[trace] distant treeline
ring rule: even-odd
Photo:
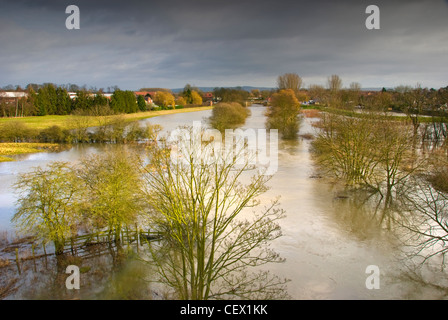
[[[269,91],[271,90],[261,90],[255,89],[250,92],[240,87],[232,88],[217,87],[213,90],[214,98],[215,102],[221,102],[230,103],[235,102],[240,104],[244,106],[246,102],[251,98],[255,98],[265,100],[271,96],[276,90]]]
[[[102,91],[95,92],[84,89],[80,89],[75,91],[77,97],[71,98],[67,89],[53,84],[46,84],[39,87],[36,92],[33,87],[29,86],[26,91],[28,95],[15,101],[8,101],[7,98],[0,102],[0,116],[5,117],[9,117],[18,115],[23,116],[65,115],[72,114],[77,111],[84,111],[100,107],[109,106],[112,111],[116,113],[131,113],[148,110],[149,106],[143,101],[137,101],[133,91],[124,91],[117,88],[110,97],[106,97]]]

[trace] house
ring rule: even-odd
[[[71,100],[72,99],[73,100],[74,99],[78,96],[77,95],[75,92],[68,92],[68,94]]]
[[[28,93],[24,92],[6,91],[4,92],[0,92],[0,102],[10,103],[14,103],[20,99],[28,96]]]
[[[203,99],[206,100],[212,100],[213,98],[213,92],[206,92],[204,93],[203,94]]]
[[[72,98],[72,100],[77,98],[77,93],[75,92],[69,92],[67,93],[69,96],[71,100]],[[110,100],[113,94],[114,93],[102,93],[102,97],[103,96],[108,99]],[[90,97],[95,97],[93,96],[97,95],[99,94],[90,93],[86,94]]]
[[[155,99],[156,92],[144,91],[137,91],[133,93],[135,93],[136,97],[140,95],[144,97],[147,104],[152,104],[153,102],[154,97]]]

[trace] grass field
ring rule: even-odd
[[[21,122],[25,124],[32,129],[36,129],[40,130],[48,128],[52,126],[56,125],[64,129],[71,129],[71,120],[75,117],[71,115],[49,115],[47,116],[40,116],[17,118],[0,118],[0,124],[8,122]],[[158,116],[177,113],[181,113],[192,112],[211,109],[213,107],[207,106],[202,107],[187,108],[179,109],[141,112],[129,114],[122,115],[128,121],[135,121]],[[90,121],[86,121],[86,126],[93,126],[97,125],[97,122],[93,116],[88,116],[89,120]]]

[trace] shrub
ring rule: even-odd
[[[11,142],[31,142],[36,136],[36,131],[30,128],[25,124],[21,122],[17,121],[12,121],[4,123],[0,126],[0,141]]]
[[[66,137],[66,134],[59,126],[55,125],[54,126],[44,129],[40,132],[38,137],[39,141],[44,142],[55,143],[59,143],[64,142]]]
[[[213,108],[211,117],[209,119],[211,126],[216,129],[223,131],[226,129],[232,129],[237,127],[245,123],[246,118],[250,115],[250,110],[238,103],[219,103]]]
[[[278,129],[279,133],[283,139],[295,139],[297,136],[299,128],[299,122],[298,117],[300,110],[300,104],[292,90],[288,89],[289,90],[283,90],[273,95],[271,105],[267,113],[268,118],[266,124],[267,129]]]

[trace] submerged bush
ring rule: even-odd
[[[277,129],[283,139],[293,139],[297,138],[299,127],[299,121],[298,117],[300,112],[300,104],[292,90],[288,89],[289,90],[282,90],[272,96],[272,101],[267,113],[267,118],[266,125],[267,129]]]
[[[54,124],[54,126],[42,130],[39,134],[38,138],[40,142],[57,143],[61,143],[66,141],[67,133],[58,126]]]
[[[411,127],[403,123],[370,114],[363,115],[358,117],[348,117],[330,114],[323,114],[319,126],[321,130],[312,144],[312,150],[320,167],[326,170],[349,185],[365,186],[380,193],[387,201],[391,201],[399,186],[403,184],[411,173],[415,172],[424,163],[424,159],[417,159],[412,152],[412,136]]]
[[[250,110],[238,103],[219,103],[213,108],[211,117],[209,119],[211,126],[216,129],[223,131],[226,129],[232,129],[244,124],[246,119],[250,114]]]

